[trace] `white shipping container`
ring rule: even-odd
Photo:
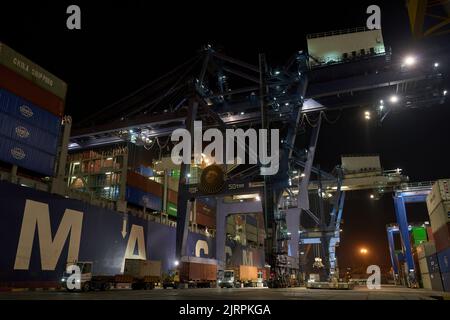
[[[443,201],[450,201],[450,189],[449,191],[450,183],[450,179],[442,179],[435,182],[430,193],[427,197],[426,201],[429,214],[431,215],[431,214],[437,206],[437,205]]]
[[[138,259],[126,259],[125,262],[124,275],[132,276],[136,278],[143,278],[147,276],[156,277],[161,277],[161,261],[142,260]]]
[[[429,272],[428,266],[426,258],[422,258],[420,259],[419,260],[419,268],[421,273],[424,274],[428,274]]]
[[[431,213],[430,216],[430,220],[431,226],[433,233],[437,232],[440,228],[444,226],[450,221],[449,217],[450,211],[450,201],[446,201],[444,202],[440,202]]]
[[[432,290],[432,287],[430,275],[428,273],[426,274],[422,273],[422,278],[423,288],[425,289]]]
[[[381,172],[381,164],[379,156],[341,156],[341,164],[346,174],[355,173],[373,172],[377,172],[377,171]]]
[[[434,242],[426,242],[421,244],[417,247],[418,260],[419,259],[421,259],[436,253],[436,249],[435,244]]]

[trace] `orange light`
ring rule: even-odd
[[[369,251],[365,248],[361,248],[360,251],[361,254],[366,255],[368,252]]]

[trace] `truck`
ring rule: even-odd
[[[67,284],[73,281],[78,282],[79,284],[78,288],[82,291],[88,291],[99,290],[103,291],[115,288],[130,287],[134,290],[141,289],[152,289],[161,282],[161,261],[156,261],[136,259],[125,259],[124,272],[123,274],[111,275],[94,274],[93,262],[79,262],[68,264],[73,266],[74,265],[79,268],[80,272],[79,278],[71,278],[74,274],[66,271],[61,279],[62,287],[70,291],[76,291],[77,289],[73,289]]]
[[[217,260],[212,259],[193,257],[183,257],[177,269],[172,271],[164,277],[163,286],[165,289],[169,287],[176,288],[205,288],[216,287],[217,279]]]
[[[258,268],[254,266],[240,265],[241,266],[230,269],[224,270],[222,279],[220,279],[219,287],[224,288],[226,287],[228,288],[251,287],[256,287],[258,283],[263,281],[263,272],[258,272]]]

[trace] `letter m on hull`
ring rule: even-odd
[[[16,270],[28,270],[30,262],[33,245],[33,241],[35,237],[36,226],[37,226],[42,270],[55,270],[58,261],[65,243],[70,234],[68,254],[67,262],[75,262],[78,258],[82,226],[83,212],[67,209],[65,211],[54,238],[52,238],[49,209],[48,204],[27,200],[25,207],[14,268]]]

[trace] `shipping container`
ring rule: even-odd
[[[176,205],[177,205],[178,199],[178,193],[174,191],[169,189],[167,195],[167,201],[168,201]]]
[[[167,203],[167,213],[168,215],[173,217],[177,217],[177,207],[174,203],[168,202]]]
[[[61,127],[61,118],[56,116],[51,113],[8,91],[0,88],[0,111],[10,115],[29,124],[46,131],[54,135],[60,135]]]
[[[429,242],[434,242],[433,232],[431,226],[430,226],[428,227],[427,228],[427,235]]]
[[[450,247],[438,253],[438,257],[439,265],[441,273],[450,273]]]
[[[257,267],[253,266],[241,265],[239,267],[235,268],[235,277],[237,281],[246,282],[250,282],[257,281],[258,277],[258,271]]]
[[[14,140],[39,150],[43,151],[52,155],[56,155],[59,137],[51,134],[45,131],[35,127],[25,122],[10,116],[0,111],[0,135],[9,139]]]
[[[442,281],[440,273],[432,273],[430,274],[422,274],[422,279],[423,287],[426,289],[436,291],[443,291]]]
[[[210,281],[212,282],[217,280],[217,264],[211,264],[191,262],[187,262],[183,261],[180,268],[180,279],[182,282],[195,281]]]
[[[125,259],[124,275],[128,275],[135,278],[154,277],[161,277],[161,261],[155,261],[139,259]]]
[[[430,215],[430,220],[432,231],[435,232],[447,223],[450,222],[450,201],[443,201],[438,204]]]
[[[412,227],[411,234],[411,241],[414,246],[420,245],[422,243],[427,241],[427,235],[426,228],[424,227]]]
[[[450,274],[449,272],[447,273],[442,273],[441,276],[443,287],[443,291],[448,292],[450,292]]]
[[[196,219],[197,224],[211,228],[215,228],[216,224],[216,218],[211,216],[207,215],[197,212]]]
[[[436,273],[440,272],[438,258],[436,254],[432,254],[432,255],[426,257],[427,265],[429,273]]]
[[[126,201],[135,205],[138,205],[153,210],[160,211],[162,207],[162,202],[161,198],[154,195],[150,193],[147,193],[139,189],[128,186],[126,188]]]
[[[140,165],[136,171],[141,175],[148,178],[148,177],[152,177],[154,176],[154,172],[153,172],[152,168],[141,165]]]
[[[450,180],[448,179],[443,179],[436,181],[433,185],[432,189],[426,200],[428,212],[430,216],[431,215],[437,205],[443,201],[450,201],[450,192],[449,188],[450,184]]]
[[[418,248],[416,249],[418,256],[419,259],[421,259],[427,256],[429,256],[436,253],[436,248],[434,242],[427,242],[422,244],[416,247]]]
[[[67,84],[63,81],[25,57],[4,44],[0,42],[0,64],[4,66],[43,89],[50,92],[61,99],[65,100],[67,89]]]
[[[208,216],[215,216],[216,211],[215,208],[210,206],[198,199],[196,201],[196,210],[197,214],[202,214]]]
[[[450,222],[443,226],[433,234],[435,240],[436,250],[439,252],[444,250],[450,247]]]
[[[424,258],[419,258],[418,262],[419,264],[420,273],[428,273],[430,272],[428,267],[428,263],[426,257],[422,257]]]
[[[28,80],[19,76],[4,66],[0,65],[0,87],[16,95],[25,99],[58,117],[62,117],[64,114],[64,108],[65,104],[64,101],[51,93],[37,86]]]
[[[138,173],[132,171],[128,171],[127,174],[127,185],[136,189],[139,189],[144,192],[152,194],[158,197],[162,197],[163,195],[163,189],[162,185],[154,181],[153,181],[147,177],[143,176]]]
[[[29,146],[10,139],[8,139],[2,136],[0,139],[0,160],[17,166],[23,168],[48,176],[53,176],[54,174],[55,157],[54,156],[39,150],[37,150]]]

